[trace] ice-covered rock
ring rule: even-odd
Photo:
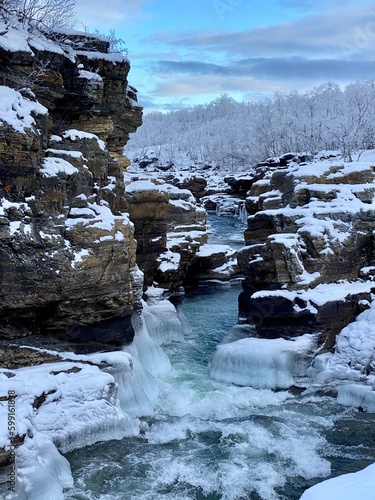
[[[68,463],[60,454],[101,441],[117,439],[138,434],[139,430],[139,416],[149,414],[153,411],[153,406],[158,396],[158,387],[156,381],[132,355],[122,351],[82,355],[78,355],[68,352],[62,353],[47,351],[61,358],[61,362],[49,363],[12,370],[0,370],[0,422],[7,422],[9,411],[9,402],[14,400],[16,405],[15,420],[16,431],[12,437],[8,432],[8,426],[2,424],[0,428],[0,447],[9,452],[12,442],[17,443],[17,496],[17,500],[64,499],[63,489],[71,486],[73,481]]]
[[[314,383],[338,386],[338,402],[345,405],[360,408],[368,412],[375,412],[375,377],[374,373],[375,367],[375,302],[372,302],[371,307],[359,315],[355,321],[344,327],[337,337],[334,353],[326,353],[316,356],[307,373]]]
[[[50,439],[43,434],[36,431],[32,437],[26,437],[24,443],[19,449],[17,453],[18,478],[15,495],[10,495],[6,498],[13,498],[19,500],[64,500],[64,489],[73,486],[73,478],[71,474],[69,462],[60,454]]]
[[[356,320],[344,327],[337,337],[336,342],[335,349],[332,355],[325,355],[325,363],[318,366],[319,356],[315,359],[312,369],[316,370],[311,372],[311,376],[317,381],[322,382],[328,382],[332,380],[364,380],[367,378],[372,381],[375,364],[375,302],[372,302],[371,307],[357,316]]]
[[[305,375],[317,342],[316,336],[311,335],[304,335],[294,340],[247,338],[233,342],[219,345],[210,362],[210,374],[212,378],[223,381],[245,386],[251,386],[255,388],[265,388],[274,389],[291,387],[295,382],[295,378]]]
[[[366,412],[375,413],[375,392],[374,388],[368,385],[351,384],[347,384],[339,387],[338,391],[337,402],[347,406],[353,406],[362,410]]]

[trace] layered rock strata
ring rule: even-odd
[[[189,279],[189,271],[191,264],[201,245],[207,242],[206,221],[206,211],[198,204],[190,191],[153,179],[134,180],[130,178],[126,188],[126,197],[130,217],[135,227],[135,237],[137,241],[137,261],[144,274],[144,289],[155,284],[160,287],[169,290],[172,295],[181,293],[181,288]]]
[[[242,276],[241,272],[237,263],[237,252],[231,247],[227,245],[214,245],[206,244],[201,246],[199,250],[193,258],[189,271],[189,277],[190,281],[193,285],[203,281],[211,281],[215,280],[222,281],[227,281]]]
[[[81,35],[61,35],[59,40],[52,41],[40,34],[24,33],[3,25],[0,40],[0,91],[1,95],[0,116],[0,335],[6,339],[39,333],[80,340],[88,339],[117,344],[131,341],[133,333],[129,318],[140,300],[142,281],[136,266],[136,244],[133,225],[127,216],[122,162],[119,158],[129,134],[141,124],[142,109],[136,103],[135,90],[128,85],[129,62],[125,57],[108,53],[108,43],[100,38]],[[30,88],[17,91],[21,86]]]
[[[298,335],[303,332],[320,330],[325,348],[329,349],[333,346],[336,334],[368,305],[372,289],[372,278],[369,273],[374,263],[374,254],[375,166],[369,161],[345,163],[336,158],[306,162],[291,161],[287,164],[266,170],[263,178],[253,183],[246,200],[246,207],[249,214],[245,238],[246,246],[239,252],[238,261],[245,276],[244,290],[239,299],[240,319],[256,326],[259,335],[272,337]]]

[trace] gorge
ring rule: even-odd
[[[2,22],[0,40],[0,279],[0,339],[0,420],[9,423],[11,401],[16,400],[15,430],[10,435],[5,425],[0,436],[1,483],[9,487],[7,473],[16,463],[18,483],[0,498],[36,499],[127,498],[294,499],[323,478],[363,469],[375,460],[373,417],[375,410],[375,340],[373,316],[375,154],[365,150],[359,162],[346,162],[337,152],[311,156],[291,154],[263,162],[244,174],[227,176],[212,188],[215,171],[182,172],[173,167],[155,169],[144,157],[132,162],[122,155],[129,136],[141,125],[142,109],[137,103],[136,90],[128,83],[129,61],[123,56],[110,54],[105,39],[83,33],[36,34]],[[219,235],[234,224],[227,242]],[[242,215],[247,224],[225,216]],[[207,209],[222,215],[207,219]]]

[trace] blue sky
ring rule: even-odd
[[[145,111],[158,110],[166,111],[208,102],[225,93],[239,100],[257,100],[269,98],[276,92],[289,92],[293,90],[309,90],[327,81],[335,81],[343,85],[352,81],[375,79],[375,1],[298,0],[76,0],[79,20],[92,31],[96,29],[104,33],[111,29],[126,42],[132,67],[128,81],[138,89],[139,101],[145,107]]]

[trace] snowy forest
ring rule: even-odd
[[[143,125],[131,138],[126,149],[142,157],[151,153],[164,161],[176,163],[182,154],[192,162],[212,163],[217,166],[234,171],[243,169],[254,163],[290,152],[316,153],[322,150],[340,150],[346,161],[358,160],[358,152],[373,148],[375,143],[375,81],[358,81],[341,88],[338,84],[330,82],[306,92],[276,93],[272,99],[259,102],[238,102],[226,94],[209,103],[166,113],[154,112],[145,115]]]

